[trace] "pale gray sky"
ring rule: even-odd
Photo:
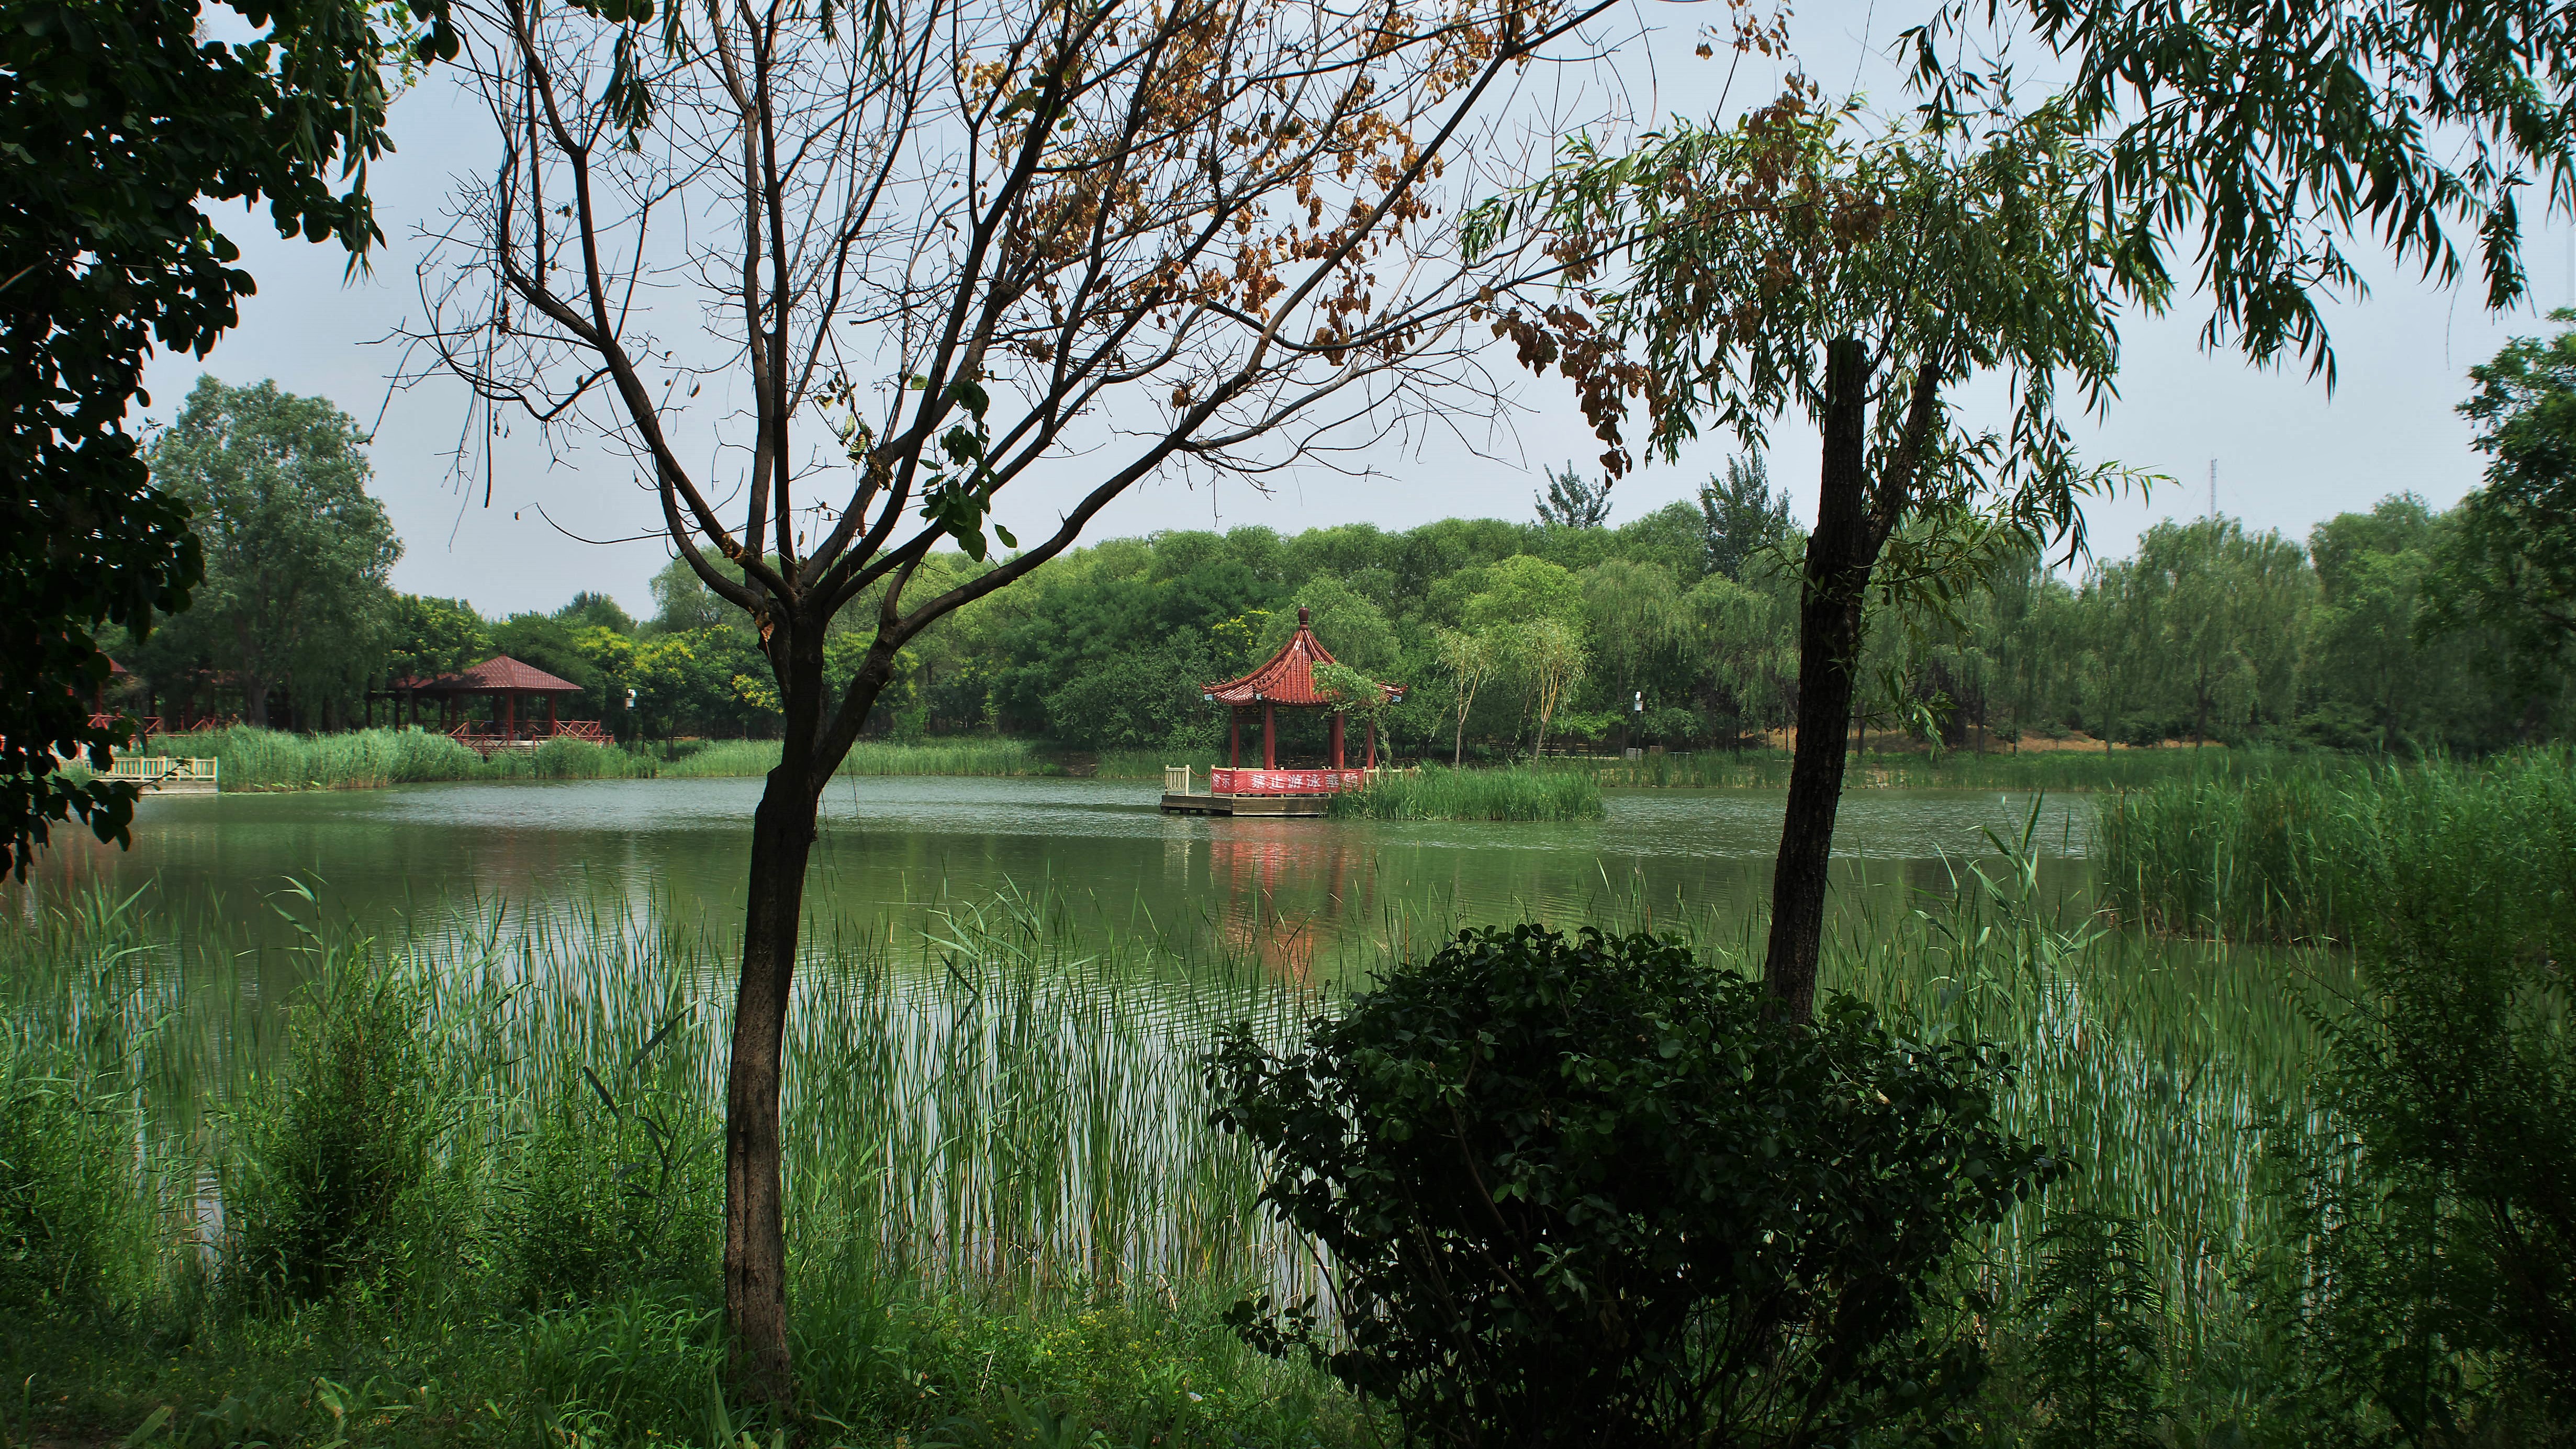
[[[400,351],[381,341],[417,312],[415,228],[438,217],[454,175],[482,169],[491,150],[487,118],[435,79],[398,103],[391,128],[402,150],[376,170],[375,189],[388,245],[369,279],[344,283],[341,252],[270,237],[263,218],[241,217],[229,227],[261,289],[243,308],[243,324],[206,359],[160,358],[149,371],[150,417],[169,420],[200,372],[328,397],[364,423],[376,423],[375,483],[406,543],[395,584],[413,592],[467,598],[487,613],[554,608],[581,589],[609,592],[640,616],[650,608],[645,582],[667,556],[656,541],[596,547],[566,541],[535,509],[589,538],[649,531],[657,513],[619,460],[577,457],[552,466],[523,434],[503,444],[487,509],[481,481],[454,478],[446,458],[464,421],[462,392],[446,384],[386,395]],[[2213,458],[2221,511],[2302,537],[2319,520],[2405,490],[2445,506],[2477,486],[2480,462],[2453,407],[2466,394],[2465,371],[2511,336],[2543,330],[2539,309],[2576,303],[2576,247],[2556,223],[2528,243],[2537,306],[2507,317],[2488,314],[2474,289],[2444,292],[2380,269],[2371,297],[2333,309],[2341,382],[2332,398],[2302,371],[2262,372],[2196,347],[2202,311],[2188,300],[2168,317],[2126,323],[2120,398],[2106,419],[2079,430],[2088,454],[2174,478],[2150,498],[2107,501],[2091,510],[2095,552],[2117,557],[2155,520],[2203,513]],[[1284,530],[1362,520],[1395,530],[1446,516],[1528,517],[1542,467],[1598,453],[1562,379],[1519,377],[1517,426],[1494,447],[1517,467],[1434,447],[1415,454],[1383,449],[1371,460],[1384,476],[1360,481],[1319,470],[1283,478],[1268,498],[1235,484],[1216,491],[1150,482],[1108,509],[1087,535],[1094,540],[1167,528],[1262,523]],[[1912,19],[1907,0],[1816,0],[1792,22],[1796,50],[1830,93],[1857,86],[1884,108],[1903,104],[1884,46]],[[1704,116],[1718,104],[1726,64],[1691,57],[1698,29],[1719,7],[1645,3],[1625,17],[1651,34],[1613,58],[1620,87],[1664,113]],[[1689,495],[1730,449],[1711,438],[1675,467],[1653,467],[1618,484],[1614,522]],[[1817,444],[1811,434],[1782,433],[1770,469],[1811,517]],[[1029,484],[1011,512],[1035,522],[1073,494],[1074,478]],[[1777,78],[1747,65],[1734,78],[1732,105],[1768,98]]]

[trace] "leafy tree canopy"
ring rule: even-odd
[[[247,723],[265,726],[271,688],[300,680],[352,683],[371,671],[394,616],[388,577],[402,549],[382,505],[365,491],[371,473],[356,424],[326,401],[281,393],[272,382],[232,388],[209,376],[200,380],[175,424],[154,441],[147,455],[156,486],[189,509],[204,551],[205,576],[192,610],[171,625],[215,667],[240,676]]]
[[[55,770],[56,751],[101,763],[128,736],[119,725],[92,726],[86,698],[109,672],[95,636],[110,624],[141,640],[159,616],[185,608],[203,567],[183,504],[156,489],[126,422],[146,358],[157,349],[205,355],[254,285],[202,202],[265,202],[279,234],[339,240],[356,260],[378,236],[366,191],[367,163],[387,149],[385,63],[402,51],[420,62],[456,53],[441,0],[382,6],[359,0],[244,0],[233,7],[260,34],[244,43],[199,38],[196,4],[79,0],[24,0],[0,31],[0,251],[0,468],[13,482],[0,501],[0,615],[12,623],[0,645],[0,864],[22,872],[52,822],[81,817],[103,839],[125,839],[133,790],[102,780],[76,785]]]

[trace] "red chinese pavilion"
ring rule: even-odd
[[[1168,808],[1208,808],[1218,800],[1240,797],[1322,796],[1364,785],[1367,771],[1377,767],[1374,721],[1366,732],[1364,765],[1359,769],[1347,768],[1344,716],[1336,709],[1329,718],[1329,765],[1321,769],[1280,769],[1277,758],[1277,712],[1282,709],[1332,709],[1343,701],[1316,685],[1314,667],[1338,662],[1312,633],[1309,609],[1299,607],[1297,628],[1275,655],[1240,678],[1204,687],[1203,699],[1226,704],[1229,714],[1229,764],[1211,772],[1209,797],[1195,796],[1184,779],[1178,792],[1166,787]],[[1243,767],[1243,723],[1257,709],[1261,730],[1261,763],[1257,769]],[[1383,703],[1402,700],[1403,686],[1381,685]],[[1192,805],[1172,805],[1172,799],[1190,799]]]
[[[411,724],[418,725],[424,698],[437,708],[439,727],[459,741],[488,755],[495,749],[528,748],[557,736],[605,744],[610,738],[598,721],[557,719],[559,701],[582,692],[582,687],[511,657],[498,656],[466,670],[431,677],[399,679],[383,694],[396,704],[397,718],[407,705]],[[472,719],[468,707],[478,697],[490,700],[488,720]],[[535,699],[543,699],[543,720],[536,718]],[[370,723],[376,694],[369,694]]]

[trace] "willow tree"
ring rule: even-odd
[[[747,911],[728,1067],[724,1267],[735,1376],[746,1393],[775,1399],[789,1390],[779,1118],[782,1042],[818,797],[893,675],[898,650],[941,616],[1030,575],[1131,486],[1165,473],[1257,475],[1397,428],[1437,421],[1429,406],[1491,401],[1455,321],[1472,296],[1437,188],[1492,183],[1455,164],[1528,63],[1607,0],[1475,0],[1423,12],[1373,4],[1094,0],[733,0],[654,11],[652,0],[480,0],[455,7],[465,70],[489,110],[502,155],[489,178],[465,190],[426,276],[421,344],[492,411],[599,437],[633,457],[671,547],[708,589],[752,618],[776,682],[784,744],[753,818]],[[1069,508],[1024,546],[992,515],[1004,491],[1040,475],[1081,484]],[[865,597],[871,642],[845,685],[826,686],[825,633],[839,612]],[[995,566],[938,586],[924,561],[947,543],[983,561],[998,539]]]
[[[2077,463],[2058,413],[2062,378],[2091,405],[2107,400],[2116,360],[2115,298],[2085,201],[2100,158],[2060,113],[2007,120],[1976,142],[1900,130],[1860,137],[1853,114],[1821,111],[1796,91],[1728,128],[1678,125],[1613,158],[1578,138],[1550,177],[1524,194],[1478,208],[1470,242],[1498,248],[1534,230],[1569,267],[1551,293],[1498,299],[1494,327],[1534,370],[1553,365],[1575,381],[1614,475],[1631,465],[1631,399],[1645,403],[1644,445],[1669,458],[1706,423],[1726,428],[1756,451],[1785,414],[1807,418],[1823,435],[1818,514],[1802,570],[1796,750],[1775,878],[1766,977],[1785,1014],[1804,1019],[1812,1008],[1832,837],[1871,593],[1904,606],[1943,605],[2003,549],[2041,538],[2080,543],[2080,498],[2103,477]],[[2009,381],[2009,418],[1977,430],[1953,416],[1955,392],[1974,377],[2000,372]]]

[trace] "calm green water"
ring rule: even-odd
[[[1559,824],[1406,823],[1163,816],[1154,782],[866,777],[837,781],[827,796],[811,902],[815,916],[869,928],[1009,885],[1074,897],[1123,922],[1203,933],[1304,959],[1352,936],[1457,921],[1535,918],[1570,926],[1608,906],[1731,921],[1766,901],[1783,795],[1771,791],[1613,792],[1606,821]],[[378,791],[150,798],[140,808],[131,851],[71,842],[47,856],[19,907],[96,884],[127,891],[152,883],[171,906],[215,900],[235,922],[269,915],[255,906],[291,876],[312,886],[333,912],[366,923],[467,897],[543,912],[656,903],[723,930],[740,910],[757,778],[450,785]],[[1843,909],[1897,909],[1947,882],[1953,859],[1992,853],[1985,834],[2017,835],[2034,797],[1974,791],[1861,790],[1843,801],[1835,845]],[[2038,838],[2051,891],[2083,889],[2091,807],[2083,795],[2044,800]]]

